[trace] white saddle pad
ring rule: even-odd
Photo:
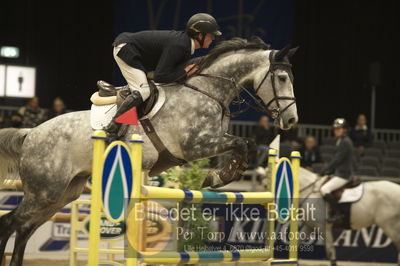
[[[361,184],[353,188],[347,189],[345,189],[339,201],[339,203],[350,203],[355,202],[361,199],[363,192],[364,185],[362,182]]]
[[[102,129],[107,126],[115,115],[117,110],[117,104],[100,105],[96,105],[92,104],[90,120],[91,126],[94,130]],[[156,84],[159,90],[159,94],[158,99],[153,108],[146,116],[141,119],[147,118],[151,119],[161,108],[165,103],[166,97],[164,89]]]
[[[117,109],[117,105],[115,104],[103,105],[96,105],[92,104],[91,108],[91,112],[90,119],[91,127],[95,130],[100,130],[107,126],[109,124],[116,113]]]

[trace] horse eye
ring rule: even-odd
[[[280,82],[286,82],[287,78],[286,76],[278,76]]]

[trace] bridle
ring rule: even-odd
[[[260,83],[255,90],[256,96],[261,87],[264,83],[268,76],[271,75],[271,84],[273,91],[274,96],[265,106],[260,98],[255,96],[246,88],[242,85],[238,84],[233,78],[229,78],[212,74],[198,73],[194,74],[197,76],[220,79],[232,83],[237,92],[236,99],[232,103],[238,105],[245,103],[247,107],[239,111],[234,113],[230,113],[229,108],[224,105],[221,101],[213,96],[209,93],[202,90],[192,85],[185,82],[182,84],[185,86],[204,94],[218,102],[222,108],[225,115],[229,117],[234,117],[246,111],[251,108],[257,111],[264,112],[271,116],[274,120],[278,118],[292,105],[296,103],[295,97],[283,96],[278,96],[278,91],[276,87],[275,80],[275,75],[274,71],[278,69],[287,68],[291,68],[292,64],[284,62],[279,62],[275,61],[275,51],[271,51],[269,55],[270,65],[268,70],[264,76]],[[244,99],[239,95],[240,91],[244,91],[255,102],[255,106]],[[280,100],[290,100],[293,101],[286,106],[286,107],[281,110]],[[269,108],[274,101],[276,104],[276,108]],[[289,76],[293,84],[293,77],[289,75]]]
[[[256,94],[259,94],[257,93],[270,73],[271,77],[271,84],[273,91],[274,96],[267,104],[266,102],[265,108],[272,118],[276,119],[283,113],[291,106],[296,103],[296,98],[287,96],[278,96],[277,89],[275,83],[275,73],[274,71],[280,68],[290,68],[293,66],[289,63],[283,62],[277,62],[275,59],[275,51],[271,51],[270,55],[269,53],[270,66],[264,77],[258,86],[255,90]],[[286,107],[281,110],[280,100],[292,100]],[[276,104],[276,108],[269,108],[274,101]],[[293,85],[293,77],[289,74],[290,81]]]

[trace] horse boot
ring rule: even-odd
[[[327,222],[332,224],[339,223],[343,220],[343,215],[340,210],[338,206],[338,202],[337,201],[332,193],[329,193],[322,197],[330,205],[332,214],[331,216],[327,217]]]
[[[247,169],[248,165],[246,157],[237,156],[233,155],[230,159],[228,163],[221,169],[217,171],[213,170],[209,172],[207,176],[202,185],[202,187],[210,187],[214,189],[219,188],[239,179],[243,176],[244,171]]]
[[[117,111],[111,122],[104,129],[106,132],[110,141],[110,142],[114,141],[118,139],[118,133],[121,126],[121,124],[116,122],[115,119],[129,110],[134,107],[136,107],[143,103],[143,99],[139,91],[135,90],[132,93],[126,97]]]

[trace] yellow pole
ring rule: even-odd
[[[105,143],[106,135],[104,131],[99,130],[95,131],[92,137],[94,139],[93,150],[92,175],[92,184],[91,201],[90,218],[89,239],[89,243],[88,266],[97,266],[99,263],[99,254],[100,232],[101,204],[101,180],[102,176],[104,155],[105,147]]]
[[[139,265],[138,254],[138,250],[141,245],[141,233],[143,233],[140,229],[142,224],[138,219],[137,207],[140,205],[142,178],[142,145],[143,143],[141,135],[133,134],[131,140],[131,159],[133,171],[132,191],[129,209],[129,213],[127,221],[127,226],[128,242],[128,246],[126,264],[128,266],[134,266]]]
[[[78,220],[78,207],[76,203],[72,201],[71,205],[70,218],[70,251],[69,266],[76,266],[77,264],[77,254],[76,250],[77,244],[77,230],[79,221]]]
[[[275,191],[276,169],[276,161],[277,151],[274,149],[269,149],[268,161],[269,173],[271,174],[270,178],[271,182],[269,184],[270,186],[270,190],[272,194],[273,200],[272,202],[267,204],[268,208],[267,209],[267,219],[269,219],[269,231],[268,229],[269,234],[268,234],[266,246],[270,248],[271,252],[271,258],[275,257],[274,256],[274,252],[275,232],[274,234],[275,228],[275,221],[274,217],[269,216],[271,215],[275,215],[274,209],[275,209]]]
[[[143,199],[141,194],[141,202],[143,209],[142,208],[143,212],[144,213],[146,218],[141,221],[140,226],[141,238],[139,239],[140,243],[139,250],[145,252],[147,248],[148,245],[147,244],[148,239],[147,236],[147,220],[148,208],[149,204],[147,199]],[[142,176],[141,174],[142,182],[141,184],[145,186],[148,185],[148,171],[142,171]]]
[[[298,260],[298,222],[297,215],[299,204],[299,176],[300,162],[301,156],[298,151],[293,151],[291,154],[292,165],[293,181],[293,193],[292,214],[290,224],[291,239],[290,240],[289,259]]]

